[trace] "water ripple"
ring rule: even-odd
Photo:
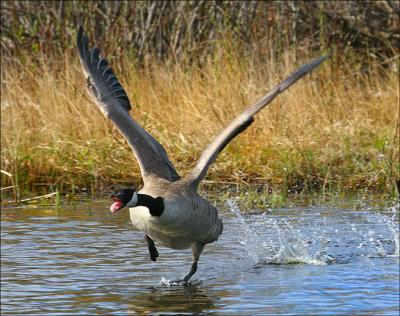
[[[224,233],[216,243],[207,246],[200,260],[199,269],[188,287],[165,286],[168,280],[180,278],[189,271],[191,256],[190,251],[176,251],[159,247],[160,257],[157,263],[150,262],[142,233],[134,230],[129,223],[129,215],[110,216],[106,207],[78,211],[74,209],[45,210],[2,210],[1,249],[2,315],[29,314],[51,315],[90,314],[140,315],[145,314],[191,315],[222,314],[226,315],[307,314],[331,315],[360,314],[395,314],[399,312],[398,298],[399,290],[398,208],[389,209],[385,214],[369,209],[330,209],[330,207],[277,209],[264,214],[243,215],[234,200],[228,200],[224,218]]]

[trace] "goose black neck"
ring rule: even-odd
[[[159,216],[163,213],[164,209],[164,202],[162,197],[152,198],[154,197],[144,194],[137,194],[138,199],[136,205],[139,206],[144,206],[148,208],[151,215],[154,216]]]

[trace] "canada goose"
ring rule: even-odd
[[[190,272],[179,282],[186,284],[197,269],[197,263],[205,245],[216,241],[222,232],[223,225],[216,208],[197,193],[198,185],[205,176],[209,167],[215,160],[223,148],[236,136],[249,127],[254,120],[254,115],[267,105],[279,94],[285,90],[299,79],[322,63],[327,57],[320,57],[301,67],[261,99],[238,116],[220,132],[204,151],[194,168],[188,175],[181,177],[175,169],[164,148],[130,116],[128,112],[131,108],[130,102],[125,91],[109,66],[107,60],[99,56],[100,50],[96,47],[89,49],[88,44],[88,38],[80,27],[77,38],[77,46],[80,59],[86,79],[87,88],[102,113],[116,125],[131,147],[139,163],[144,184],[142,190],[126,189],[119,190],[111,196],[114,201],[109,210],[114,213],[125,207],[129,208],[131,221],[135,227],[144,232],[152,262],[157,260],[158,254],[154,241],[160,244],[173,249],[192,249],[193,261]]]

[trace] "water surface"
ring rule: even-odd
[[[110,202],[80,205],[75,208],[3,209],[1,213],[2,228],[1,263],[1,314],[84,314],[137,315],[146,314],[199,314],[240,315],[293,314],[343,315],[348,314],[398,315],[399,311],[399,249],[398,206],[384,209],[322,206],[283,208],[243,215],[233,198],[224,204],[221,211],[224,222],[224,233],[217,242],[207,246],[200,260],[198,271],[188,286],[169,286],[169,280],[182,277],[190,270],[191,250],[179,251],[158,247],[160,257],[156,263],[150,261],[142,232],[137,231],[131,226],[127,212],[111,215],[107,210]]]

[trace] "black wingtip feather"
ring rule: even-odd
[[[280,92],[282,92],[285,90],[305,75],[310,72],[318,66],[329,57],[329,55],[325,55],[315,59],[297,69],[292,75],[282,82],[279,86]]]
[[[77,37],[77,48],[79,53],[82,60],[85,60],[86,58],[87,53],[88,49],[88,39],[86,35],[85,36],[83,28],[84,27],[80,26]]]
[[[91,56],[91,62],[92,64],[97,63],[98,63],[100,52],[99,48],[95,47],[91,50],[90,58]]]
[[[80,26],[78,30],[77,41],[77,45],[79,48],[79,44],[81,41],[82,36],[84,32],[84,31],[82,26]]]
[[[121,106],[128,111],[131,109],[129,98],[127,96],[125,91],[110,67],[108,65],[108,61],[104,58],[100,58],[100,49],[96,47],[89,49],[89,39],[84,33],[83,27],[81,25],[78,30],[77,39],[77,50],[83,67],[92,79],[91,84],[96,85],[96,82],[109,90],[110,96],[120,101]]]

